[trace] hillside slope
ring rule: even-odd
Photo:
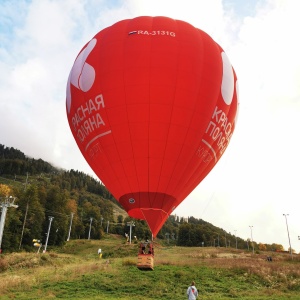
[[[261,300],[271,299],[276,300],[290,299],[294,300],[299,299],[300,285],[299,257],[290,262],[288,254],[266,253],[262,255],[253,255],[249,252],[224,248],[188,247],[171,247],[163,246],[159,240],[156,244],[155,266],[154,271],[144,272],[136,268],[138,244],[128,244],[123,237],[116,235],[105,235],[101,241],[83,240],[73,240],[67,243],[64,248],[51,248],[47,254],[12,253],[1,257],[0,262],[0,299],[51,299],[55,298],[64,299],[93,299],[106,300],[112,299],[135,300],[184,299],[186,290],[191,281],[195,279],[201,299],[221,299],[226,300],[233,299],[246,300],[250,299]],[[100,246],[103,251],[103,258],[99,259],[96,251]],[[274,261],[268,262],[265,255],[272,255]]]

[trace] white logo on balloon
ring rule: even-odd
[[[71,100],[71,88],[70,84],[81,90],[85,92],[89,91],[93,84],[95,79],[95,70],[90,64],[86,63],[86,59],[96,45],[97,41],[96,39],[92,39],[77,57],[72,68],[68,79],[67,88],[67,108],[68,114],[70,111],[72,98]]]
[[[223,65],[223,74],[222,78],[221,91],[222,97],[224,101],[227,105],[230,105],[232,101],[233,97],[234,89],[234,76],[231,64],[225,52],[222,52],[221,54]]]
[[[67,86],[67,107],[68,113],[70,112],[71,102],[71,91],[70,84],[83,91],[86,92],[91,88],[94,82],[95,78],[95,69],[90,65],[86,61],[88,56],[96,45],[97,41],[96,39],[92,39],[82,51],[78,56],[74,63],[69,76]],[[231,64],[225,52],[222,52],[221,54],[223,66],[223,73],[221,87],[221,91],[222,97],[224,101],[227,105],[230,105],[233,99],[234,87],[234,76]],[[236,88],[238,92],[237,82],[236,83]]]

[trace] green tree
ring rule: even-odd
[[[44,232],[48,232],[49,220],[49,216],[54,217],[51,225],[50,232],[48,240],[48,245],[63,245],[66,240],[68,232],[68,227],[69,217],[67,209],[67,203],[68,195],[65,191],[61,191],[58,186],[53,187],[47,192],[45,209],[46,217],[44,224]]]
[[[37,187],[34,185],[29,185],[25,191],[19,193],[18,202],[19,208],[22,213],[22,219],[21,217],[22,225],[22,230],[21,234],[22,241],[21,246],[31,249],[32,245],[32,239],[42,239],[42,231],[43,225],[45,218],[45,212],[43,207],[39,200]],[[23,237],[22,235],[23,231]]]
[[[190,239],[191,229],[191,225],[187,223],[183,223],[179,228],[178,237],[178,242],[177,240],[178,245],[183,246],[191,246],[192,244],[191,237]]]

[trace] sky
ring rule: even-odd
[[[289,235],[292,248],[300,253],[300,194],[299,181],[300,159],[300,66],[299,19],[300,0],[255,0],[251,1],[235,0],[163,0],[75,0],[0,0],[0,144],[18,149],[33,158],[40,158],[66,170],[74,169],[96,177],[81,154],[72,135],[68,124],[65,107],[67,79],[75,58],[81,49],[97,32],[121,20],[142,16],[165,16],[185,21],[205,31],[224,49],[236,72],[239,83],[239,115],[235,131],[225,153],[213,170],[185,200],[173,212],[179,216],[200,218],[244,239],[253,238],[257,243],[282,244],[287,251],[289,247]]]

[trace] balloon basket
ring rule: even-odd
[[[138,257],[137,268],[144,271],[150,270],[154,270],[154,258],[152,254],[138,254]]]

